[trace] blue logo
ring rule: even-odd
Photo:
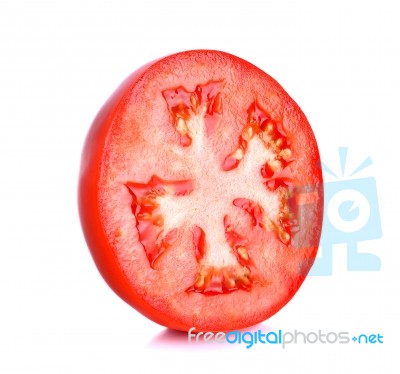
[[[372,160],[368,156],[351,174],[346,174],[347,147],[339,148],[341,171],[340,177],[326,165],[322,163],[322,170],[338,180],[324,183],[324,209],[323,226],[320,244],[321,256],[316,258],[309,275],[328,276],[332,274],[333,245],[346,243],[347,249],[347,271],[380,271],[381,263],[379,256],[371,253],[359,252],[358,246],[360,242],[379,239],[382,235],[376,181],[374,177],[352,179],[352,177],[372,164]]]

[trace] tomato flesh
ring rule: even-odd
[[[311,129],[302,111],[273,79],[250,63],[223,52],[199,50],[180,53],[158,60],[134,74],[120,87],[94,122],[84,147],[79,190],[79,207],[85,236],[96,263],[107,282],[128,303],[156,322],[175,329],[228,330],[253,325],[273,315],[291,299],[303,281],[316,255],[321,227],[323,203],[322,179],[318,149]]]

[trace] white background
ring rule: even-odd
[[[169,373],[260,372],[371,373],[376,372],[399,373],[399,248],[398,139],[400,96],[400,14],[398,1],[243,1],[75,1],[6,1],[0,2],[0,372],[9,373],[143,373],[160,371]],[[334,272],[332,277],[309,277],[293,300],[275,316],[263,324],[262,328],[382,333],[384,345],[296,345],[283,350],[279,347],[258,345],[247,351],[243,346],[188,346],[184,337],[165,332],[164,328],[149,321],[123,302],[108,288],[95,267],[83,238],[77,213],[76,190],[82,144],[91,122],[100,107],[120,82],[132,71],[151,60],[178,51],[197,48],[220,49],[237,55],[255,64],[277,79],[302,108],[314,129],[324,161],[338,171],[337,146],[349,146],[349,169],[354,168],[369,155],[375,163],[358,176],[374,176],[377,181],[384,238],[361,245],[364,250],[369,250],[382,258],[381,272],[347,273],[345,247],[339,245],[334,252]]]

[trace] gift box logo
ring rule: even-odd
[[[333,245],[345,243],[347,247],[347,271],[379,271],[381,267],[380,257],[372,253],[360,252],[358,248],[360,242],[379,239],[382,237],[382,233],[378,199],[376,181],[374,177],[362,178],[352,178],[358,173],[372,164],[372,160],[368,156],[352,173],[346,174],[347,147],[339,148],[341,171],[340,177],[326,165],[322,163],[323,172],[332,176],[337,180],[324,183],[324,209],[323,226],[320,244],[320,256],[317,257],[309,274],[313,275],[328,276],[332,274]]]

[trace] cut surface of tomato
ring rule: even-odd
[[[83,149],[79,187],[79,209],[85,237],[96,264],[106,281],[119,296],[153,321],[174,329],[187,330],[194,326],[197,330],[224,331],[251,326],[272,316],[292,298],[304,280],[316,256],[322,223],[323,194],[319,152],[313,133],[305,116],[297,105],[274,79],[253,65],[235,56],[220,51],[196,50],[171,55],[146,65],[131,75],[117,90],[100,111],[90,130]]]

